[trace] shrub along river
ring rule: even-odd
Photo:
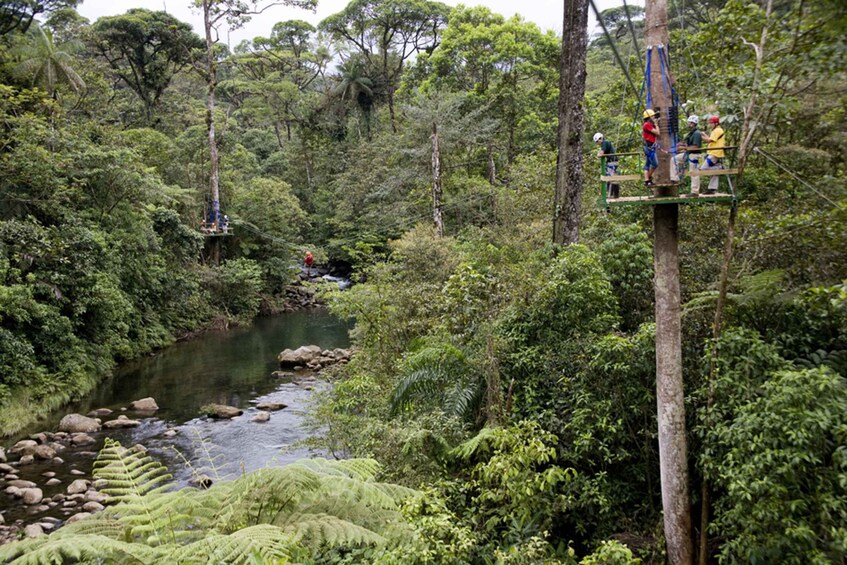
[[[190,341],[176,344],[152,356],[124,364],[90,396],[43,421],[19,437],[1,441],[7,451],[18,440],[39,432],[54,432],[60,419],[67,413],[85,414],[95,409],[108,408],[118,414],[134,400],[152,396],[160,408],[151,417],[127,412],[128,418],[141,420],[136,428],[101,431],[91,434],[96,440],[95,444],[80,447],[70,446],[57,454],[65,463],[40,460],[12,471],[20,479],[34,482],[43,492],[45,502],[57,494],[63,494],[74,479],[90,478],[93,462],[106,437],[112,437],[127,447],[141,443],[154,458],[166,464],[178,483],[187,484],[196,470],[214,478],[216,474],[231,478],[263,466],[284,464],[311,455],[306,448],[296,444],[309,436],[302,424],[313,393],[328,385],[310,373],[299,373],[295,380],[281,380],[270,375],[278,368],[277,355],[284,349],[316,344],[324,349],[348,347],[348,326],[324,310],[315,308],[257,320],[251,327],[206,334]],[[34,523],[46,516],[64,518],[62,503],[38,513],[2,491],[4,481],[0,481],[0,510],[7,525],[19,519]],[[201,407],[213,403],[244,408],[244,415],[231,420],[214,420],[201,415]],[[287,408],[272,412],[269,421],[262,423],[249,421],[259,411],[251,406],[258,400],[283,403]],[[51,472],[60,483],[47,486],[45,474]]]

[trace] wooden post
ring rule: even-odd
[[[674,565],[691,565],[693,552],[688,476],[687,445],[682,367],[678,234],[679,204],[660,204],[654,206],[654,243],[657,405],[660,471],[665,533],[669,564]],[[654,107],[659,107],[662,113],[660,124],[660,146],[666,150],[670,149],[670,134],[668,124],[670,90],[667,83],[663,89],[658,46],[668,47],[667,0],[646,0],[645,40],[651,56],[650,92]],[[658,196],[676,196],[678,186],[670,181],[671,155],[659,151],[659,166],[653,177]],[[669,70],[665,66],[666,79],[669,83]]]
[[[442,182],[441,173],[440,152],[437,128],[437,124],[433,121],[431,138],[432,146],[432,163],[433,185],[433,215],[435,230],[437,237],[442,238],[444,234],[442,211]]]

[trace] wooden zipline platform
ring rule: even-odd
[[[677,196],[660,196],[660,197],[648,195],[638,196],[626,196],[615,198],[606,197],[605,204],[606,207],[611,207],[631,205],[654,204],[675,204],[716,203],[731,202],[735,200],[735,195],[724,193],[706,194],[702,193],[697,196],[693,196],[689,194],[681,194]]]

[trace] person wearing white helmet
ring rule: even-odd
[[[599,132],[594,134],[593,139],[596,144],[600,146],[598,153],[598,157],[611,156],[606,158],[605,169],[605,175],[608,176],[616,175],[619,162],[615,153],[615,149],[613,145],[609,140],[605,140],[604,135]],[[615,183],[608,183],[608,198],[619,198],[619,184]]]
[[[702,134],[698,128],[699,118],[697,115],[692,115],[687,118],[689,131],[685,139],[685,143],[678,146],[679,153],[675,156],[676,167],[672,172],[676,173],[674,180],[679,180],[679,176],[685,169],[685,165],[687,161],[689,171],[696,171],[699,167],[701,156],[700,152],[703,146]],[[691,176],[691,196],[699,196],[700,182],[700,176]]]

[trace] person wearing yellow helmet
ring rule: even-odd
[[[643,125],[642,132],[645,161],[644,169],[645,173],[645,186],[653,186],[652,177],[653,173],[658,166],[658,161],[657,156],[659,129],[657,122],[659,118],[657,113],[653,109],[648,109],[643,112]]]

